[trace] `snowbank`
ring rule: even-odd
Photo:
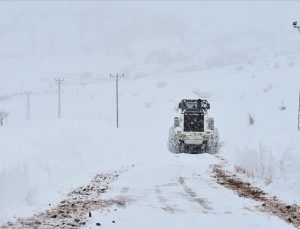
[[[247,176],[256,179],[251,181],[257,183],[272,194],[277,194],[281,198],[291,202],[295,201],[299,202],[300,201],[298,193],[300,193],[300,178],[298,165],[300,164],[300,150],[299,133],[287,135],[278,134],[267,136],[248,137],[244,140],[245,141],[235,145],[234,164],[236,165],[236,169],[246,173]]]
[[[0,224],[5,222],[13,216],[23,216],[32,214],[33,210],[37,211],[62,199],[61,197],[80,184],[86,184],[96,173],[116,169],[140,161],[141,157],[146,158],[149,153],[143,154],[139,153],[135,144],[126,144],[134,141],[141,145],[138,135],[130,132],[125,134],[121,131],[107,126],[107,123],[96,120],[75,120],[51,121],[46,122],[35,121],[19,126],[7,126],[0,129],[1,148],[0,155],[1,159],[0,164]]]

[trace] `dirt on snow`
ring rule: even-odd
[[[227,163],[222,157],[218,157],[221,161],[221,163],[216,165],[212,165],[211,168],[214,177],[217,183],[227,188],[232,190],[237,193],[240,197],[249,198],[254,200],[260,203],[257,207],[260,211],[269,213],[278,217],[290,224],[291,224],[297,228],[300,228],[300,206],[296,204],[287,204],[280,200],[275,196],[271,197],[266,193],[262,190],[258,188],[253,186],[249,183],[243,181],[235,175],[225,170],[223,166]]]
[[[92,211],[99,210],[103,210],[110,207],[115,206],[115,209],[125,207],[127,203],[134,201],[128,197],[122,196],[106,200],[101,199],[101,194],[106,193],[110,189],[108,185],[117,179],[124,170],[120,170],[110,173],[96,175],[88,185],[80,187],[68,194],[67,198],[51,209],[34,215],[33,217],[27,218],[20,218],[13,222],[9,222],[0,228],[78,228],[86,224],[89,217],[91,217]]]

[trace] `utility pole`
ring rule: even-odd
[[[118,83],[119,77],[123,77],[125,76],[124,74],[120,75],[119,74],[115,75],[111,75],[110,73],[110,77],[115,77],[116,79],[116,125],[118,129],[119,125],[119,104],[118,106],[119,102],[118,100],[119,100],[118,96],[119,98],[118,91]]]
[[[61,119],[61,83],[65,80],[63,79],[59,78],[54,80],[58,83],[58,118]]]
[[[299,93],[298,108],[298,129],[300,132],[300,91],[299,89]],[[293,27],[297,29],[300,34],[300,27],[297,22],[298,21],[294,21],[293,23]]]
[[[293,23],[293,27],[299,30],[298,31],[300,34],[300,26],[298,24],[297,26],[297,21],[294,21]]]
[[[300,91],[299,89],[299,94],[298,107],[298,130],[300,130]]]
[[[32,91],[26,91],[25,93],[27,97],[27,120],[30,120],[30,109],[31,111],[30,97],[32,93]]]

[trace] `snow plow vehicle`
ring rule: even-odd
[[[174,119],[174,125],[170,128],[168,146],[169,150],[174,153],[216,153],[218,149],[219,138],[218,131],[214,126],[214,119],[208,117],[207,111],[210,109],[210,105],[207,100],[203,99],[183,99],[178,106],[178,115]]]

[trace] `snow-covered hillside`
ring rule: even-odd
[[[17,216],[27,216],[60,201],[61,197],[77,186],[86,183],[97,173],[134,164],[153,163],[170,159],[161,155],[170,154],[167,149],[168,133],[178,101],[182,98],[207,98],[211,104],[211,113],[219,130],[222,146],[219,153],[231,163],[231,170],[240,167],[246,171],[245,178],[284,200],[299,203],[300,176],[297,170],[300,163],[300,146],[297,128],[298,93],[300,85],[300,35],[292,26],[292,21],[299,19],[299,3],[295,2],[166,2],[24,2],[0,2],[0,91],[0,111],[10,112],[4,127],[0,127],[0,225]],[[120,129],[115,129],[115,81],[108,77],[110,73],[125,73],[125,77],[120,80]],[[57,121],[57,85],[54,78],[64,78],[62,98],[62,119]],[[26,121],[26,96],[22,94],[25,90],[31,90],[31,121]],[[255,123],[249,126],[249,115],[253,116]]]

